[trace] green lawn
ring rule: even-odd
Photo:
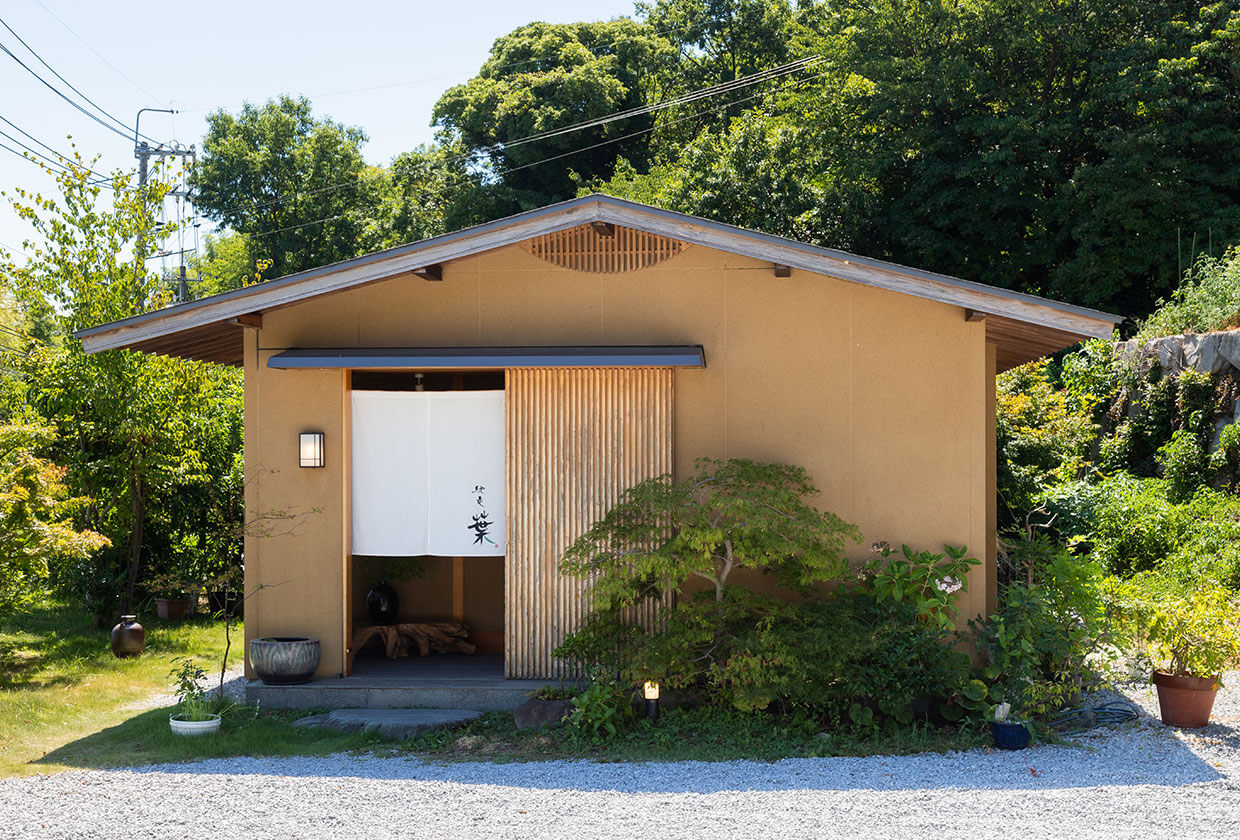
[[[144,615],[139,618],[146,630],[146,651],[138,658],[118,661],[110,652],[110,628],[97,629],[83,612],[58,604],[0,621],[0,777],[91,767],[105,767],[234,755],[319,754],[364,747],[378,742],[363,736],[294,729],[289,722],[295,715],[257,714],[242,709],[226,716],[221,735],[201,738],[174,737],[167,724],[172,708],[141,708],[143,700],[174,690],[168,673],[176,656],[193,656],[207,672],[216,671],[224,648],[224,624],[202,618],[169,623]],[[242,630],[235,626],[230,664],[240,662]]]
[[[732,710],[707,708],[691,710],[664,710],[656,724],[639,718],[606,744],[579,737],[569,728],[517,731],[511,713],[493,712],[460,729],[435,731],[403,743],[400,749],[442,761],[473,760],[514,761],[574,758],[607,761],[714,761],[747,759],[765,761],[797,757],[891,755],[973,749],[990,743],[989,732],[938,729],[933,727],[911,727],[895,734],[877,734],[865,739],[843,734],[828,735],[812,722],[782,720],[773,715],[736,712]]]
[[[167,722],[171,707],[148,708],[142,702],[173,690],[169,674],[174,657],[193,656],[206,671],[217,671],[224,644],[223,623],[202,619],[168,623],[142,616],[147,642],[143,656],[119,661],[109,651],[109,629],[95,629],[86,614],[59,604],[0,622],[0,778],[24,774],[190,760],[204,757],[306,755],[379,748],[441,760],[543,760],[555,758],[584,758],[608,761],[775,759],[794,757],[889,754],[968,749],[988,742],[980,732],[915,728],[865,739],[839,734],[824,736],[814,723],[717,709],[665,710],[657,724],[637,719],[606,744],[583,739],[568,729],[517,731],[510,713],[491,713],[463,728],[432,732],[402,744],[372,736],[292,727],[298,713],[237,708],[226,714],[220,734],[193,738],[172,735]],[[230,663],[240,662],[241,628],[236,626]]]

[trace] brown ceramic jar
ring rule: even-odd
[[[144,651],[145,633],[143,626],[136,621],[136,616],[132,615],[122,616],[120,622],[111,631],[111,650],[117,658],[125,658],[136,657]]]

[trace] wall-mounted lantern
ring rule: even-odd
[[[299,467],[306,468],[322,468],[325,464],[325,434],[321,432],[304,432],[299,434]]]

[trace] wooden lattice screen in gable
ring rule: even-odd
[[[679,240],[621,226],[595,223],[582,225],[533,238],[522,243],[522,247],[535,256],[560,267],[589,273],[619,273],[649,268],[679,253],[686,245]]]

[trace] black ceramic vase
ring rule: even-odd
[[[396,591],[388,584],[380,578],[367,593],[367,608],[373,623],[377,625],[390,625],[395,623],[399,612],[399,601]]]

